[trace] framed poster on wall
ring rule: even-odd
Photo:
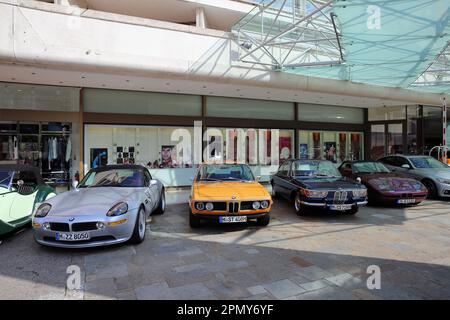
[[[107,165],[108,161],[108,149],[106,148],[91,148],[90,151],[90,167],[92,168],[96,168],[102,166]]]

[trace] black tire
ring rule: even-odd
[[[297,193],[294,198],[294,208],[298,216],[304,216],[306,214],[306,210],[302,204],[300,202],[300,197],[299,193]]]
[[[353,206],[352,209],[346,211],[345,213],[348,215],[354,215],[358,213],[359,209],[359,207],[357,206]]]
[[[144,226],[143,237],[142,234],[140,231],[140,223],[142,215],[144,215],[144,221],[146,220],[145,217],[145,211],[143,207],[141,207],[136,218],[135,226],[133,232],[133,233],[129,241],[133,244],[139,244],[143,242],[144,241],[146,232],[145,229],[146,223]]]
[[[428,193],[427,198],[432,199],[436,199],[438,195],[437,190],[437,188],[434,182],[428,179],[426,179],[421,182],[427,187]]]
[[[189,223],[191,228],[199,228],[200,226],[200,218],[196,216],[190,210],[189,217]]]
[[[272,199],[274,199],[278,198],[278,196],[275,190],[273,182],[271,182],[271,195]]]
[[[267,226],[270,222],[270,214],[266,214],[266,215],[260,218],[257,218],[257,224],[260,226]]]
[[[164,188],[161,192],[160,199],[158,206],[154,211],[153,214],[156,215],[160,215],[164,214],[166,205],[165,198],[165,192]]]

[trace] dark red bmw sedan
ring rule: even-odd
[[[366,186],[368,190],[368,200],[370,204],[401,205],[417,205],[426,199],[427,195],[427,189],[421,182],[410,178],[404,177],[399,174],[391,172],[386,166],[379,162],[371,161],[344,161],[339,168],[342,175],[360,182]]]

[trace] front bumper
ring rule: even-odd
[[[247,220],[261,218],[270,214],[269,212],[264,212],[266,213],[250,214],[229,214],[225,213],[223,214],[195,214],[195,216],[201,219],[216,221],[219,221],[220,217],[230,216],[231,217],[239,217],[246,216]]]
[[[100,216],[53,216],[41,218],[33,218],[32,225],[33,223],[34,237],[36,242],[42,245],[54,247],[67,248],[85,248],[112,245],[128,241],[131,237],[135,226],[138,208],[123,215],[115,217]],[[88,232],[90,236],[90,240],[74,241],[64,241],[56,240],[56,234],[58,233],[83,232]],[[103,229],[95,229],[83,231],[73,231],[72,228],[75,223],[93,223],[103,222],[105,226]],[[69,224],[69,231],[65,231],[49,230],[42,227],[45,222],[56,223]],[[123,223],[115,225],[113,224],[125,220]],[[74,221],[69,221],[71,217],[75,217]]]
[[[303,206],[307,206],[307,207],[320,209],[334,211],[341,211],[335,209],[334,210],[335,206],[349,206],[348,210],[349,210],[355,207],[360,207],[364,206],[368,204],[368,201],[366,200],[357,201],[348,203],[337,204],[328,202],[319,202],[317,201],[313,202],[305,200],[304,200],[300,202]]]
[[[446,198],[450,197],[450,185],[442,183],[438,183],[437,185],[438,191],[438,195],[441,197],[446,197]]]

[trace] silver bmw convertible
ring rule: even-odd
[[[36,208],[32,221],[35,239],[40,244],[48,246],[71,248],[82,248],[109,245],[129,241],[135,244],[141,243],[145,239],[147,218],[152,214],[163,214],[165,210],[165,199],[164,186],[160,181],[152,179],[151,175],[147,168],[137,165],[109,165],[90,170],[86,176],[74,190],[63,193],[45,201]]]

